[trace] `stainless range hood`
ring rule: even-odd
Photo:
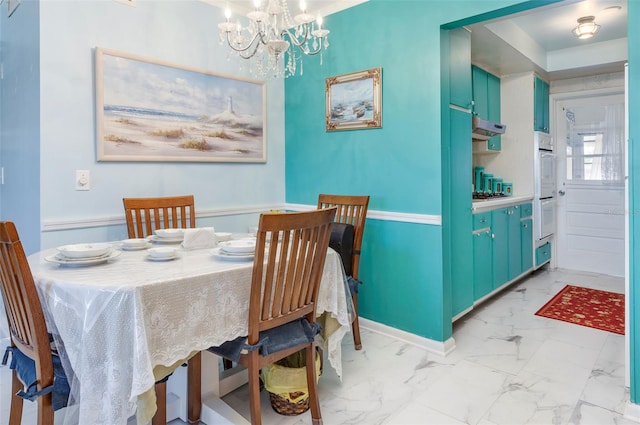
[[[482,119],[474,115],[472,122],[472,139],[475,141],[485,141],[494,136],[504,134],[506,130],[506,125],[501,124]]]

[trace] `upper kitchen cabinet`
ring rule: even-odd
[[[473,114],[485,120],[497,123],[501,122],[501,106],[500,98],[501,94],[500,79],[496,76],[474,65],[471,69],[472,79],[473,107]],[[474,144],[474,153],[497,152],[501,150],[501,136],[494,136],[485,142]]]
[[[471,52],[471,34],[467,29],[463,28],[449,30],[450,55],[449,59],[450,73],[450,103],[464,109],[471,109],[473,105],[472,100]]]
[[[472,82],[473,104],[473,114],[483,119],[498,123],[501,122],[500,115],[500,79],[496,76],[474,65],[472,68]]]
[[[537,76],[535,76],[534,81],[534,131],[539,131],[549,133],[549,84],[541,79]]]

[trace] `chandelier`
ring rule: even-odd
[[[322,28],[322,16],[316,18],[307,12],[304,0],[299,3],[301,12],[292,19],[288,6],[288,0],[253,0],[254,9],[247,14],[248,22],[246,26],[242,26],[240,22],[231,22],[231,12],[228,6],[225,10],[226,21],[218,24],[221,45],[226,43],[230,49],[228,54],[248,61],[251,74],[260,78],[279,77],[295,75],[298,70],[303,74],[302,57],[320,55],[320,61],[322,65],[322,50],[329,48],[328,35],[330,31]]]
[[[595,33],[599,31],[601,25],[595,24],[595,16],[586,16],[580,18],[577,20],[578,24],[572,31],[575,36],[581,39],[585,39],[593,37]]]

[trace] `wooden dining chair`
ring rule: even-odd
[[[28,262],[16,228],[13,222],[0,222],[0,287],[10,333],[10,345],[1,361],[4,365],[11,353],[12,391],[8,425],[20,425],[24,399],[37,402],[37,425],[54,425],[54,411],[66,406],[69,398],[70,387],[59,356],[47,328],[42,307]],[[158,410],[152,421],[153,425],[166,424],[166,377],[156,383],[157,402]]]
[[[260,216],[251,282],[248,322],[248,335],[209,349],[213,353],[227,358],[248,368],[251,424],[261,425],[259,370],[263,367],[304,349],[306,350],[306,374],[312,420],[313,425],[322,423],[317,390],[315,358],[316,353],[314,339],[320,329],[316,322],[316,304],[326,256],[332,223],[336,212],[336,207],[318,210],[292,213],[268,213]]]
[[[123,198],[127,227],[129,238],[142,238],[152,235],[155,229],[174,228],[196,228],[196,219],[194,201],[194,195],[185,195],[183,196],[139,198]]]
[[[57,353],[53,350],[47,329],[43,311],[27,259],[16,228],[13,222],[0,222],[0,286],[9,328],[10,345],[3,359],[3,365],[8,359],[8,354],[11,353],[12,389],[9,418],[9,425],[18,425],[22,422],[23,398],[37,402],[37,425],[52,425],[54,421],[54,411],[66,406],[70,391],[68,381]]]
[[[337,211],[335,221],[353,226],[353,245],[350,269],[353,284],[350,286],[355,312],[352,327],[355,349],[359,351],[362,347],[359,325],[358,312],[358,299],[357,286],[359,283],[359,264],[363,237],[368,207],[370,196],[359,196],[324,194],[320,194],[318,198],[318,208],[337,207]]]

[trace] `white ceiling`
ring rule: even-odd
[[[558,3],[498,19],[468,26],[472,33],[472,62],[500,76],[533,70],[550,79],[568,78],[622,70],[627,57],[627,0],[566,0]],[[363,0],[306,0],[308,12],[325,16],[367,1]],[[592,39],[580,40],[570,32],[577,24],[578,17],[595,15],[595,22],[602,27]],[[202,0],[223,8],[228,7],[236,14],[245,14],[253,8],[253,0]],[[292,15],[299,13],[299,0],[291,0],[289,8]]]
[[[627,0],[574,0],[567,1],[511,16],[470,26],[472,33],[472,61],[499,75],[504,75],[531,70],[536,71],[551,79],[558,79],[623,70],[623,65],[627,58]],[[601,26],[599,31],[592,39],[580,40],[570,32],[576,26],[578,17],[595,16],[595,22]]]

